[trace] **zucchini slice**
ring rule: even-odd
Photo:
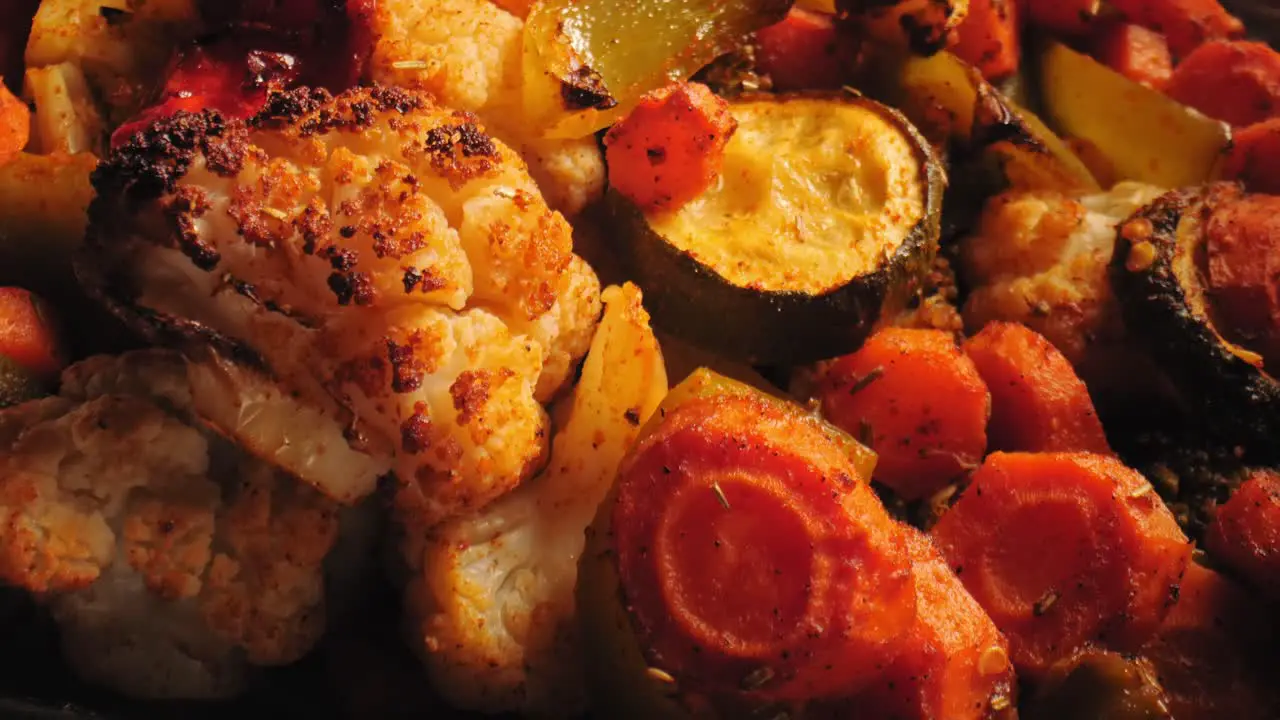
[[[1280,448],[1274,441],[1280,434],[1280,382],[1266,371],[1260,355],[1230,340],[1211,301],[1205,269],[1207,250],[1204,222],[1218,204],[1235,201],[1241,194],[1237,185],[1222,183],[1170,192],[1153,201],[1119,225],[1110,271],[1112,285],[1122,305],[1126,326],[1147,345],[1153,357],[1162,359],[1187,407],[1199,408],[1200,433],[1215,447],[1228,447],[1246,461],[1268,463],[1280,461]]]
[[[644,213],[616,192],[609,192],[621,254],[634,280],[642,287],[656,326],[700,346],[759,363],[798,363],[835,356],[856,349],[886,307],[895,307],[908,297],[916,280],[928,269],[936,252],[944,178],[942,169],[922,135],[897,111],[852,93],[742,96],[730,105],[739,127],[727,147],[723,171],[714,186],[678,210]]]

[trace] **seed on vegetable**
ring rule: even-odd
[[[1033,609],[1034,616],[1039,617],[1044,615],[1057,601],[1061,595],[1057,590],[1050,590],[1034,604]]]

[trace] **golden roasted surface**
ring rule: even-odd
[[[164,396],[97,383],[92,369],[114,369],[131,361],[129,355],[116,359],[97,358],[68,371],[68,385],[76,397],[55,397],[0,412],[0,581],[29,590],[47,602],[60,625],[66,658],[82,677],[128,695],[144,697],[220,697],[238,692],[245,680],[246,665],[280,665],[297,660],[317,643],[325,625],[323,563],[338,537],[338,505],[248,455],[174,411]],[[145,363],[134,373],[140,387],[148,379]],[[138,358],[155,364],[158,351],[143,351]]]
[[[490,0],[379,0],[374,21],[375,45],[369,73],[374,82],[429,91],[444,105],[476,113],[502,142],[512,147],[528,162],[531,174],[552,207],[573,216],[602,193],[606,174],[602,157],[594,136],[568,140],[544,139],[523,113],[522,48],[523,19],[502,9],[520,10],[518,2],[495,3]]]
[[[590,342],[599,314],[599,284],[592,270],[572,252],[571,228],[561,215],[548,208],[521,161],[467,114],[438,107],[422,94],[384,88],[362,88],[333,98],[323,91],[300,90],[278,96],[249,123],[224,123],[215,114],[179,115],[132,140],[94,175],[99,197],[91,209],[86,279],[156,339],[216,350],[219,359],[277,383],[285,398],[326,419],[351,447],[376,461],[359,477],[334,478],[298,473],[337,500],[352,502],[372,491],[381,469],[393,469],[401,485],[400,500],[431,523],[479,508],[512,489],[536,470],[546,451],[547,419],[540,403],[556,395]]]
[[[664,361],[637,288],[627,285],[604,290],[605,313],[573,395],[565,400],[566,419],[554,438],[550,464],[542,474],[481,512],[452,521],[430,532],[412,516],[401,516],[405,523],[404,556],[412,572],[406,600],[411,644],[424,653],[433,682],[444,697],[457,707],[491,712],[510,711],[561,716],[584,709],[575,620],[574,590],[585,530],[613,480],[623,455],[668,390]]]

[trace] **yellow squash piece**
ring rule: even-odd
[[[739,47],[753,32],[782,19],[791,5],[791,0],[627,0],[543,0],[532,5],[526,22],[523,54],[525,115],[551,138],[583,138],[611,124],[628,111],[643,94],[676,80],[686,79],[720,55]]]
[[[1202,183],[1212,178],[1220,156],[1230,143],[1230,131],[1228,127],[1172,100],[1160,92],[1133,81],[1088,57],[1058,43],[1050,43],[1041,57],[1041,89],[1043,105],[1050,121],[1063,133],[1089,142],[1110,161],[1118,180],[1135,180],[1167,188],[1175,188]]]

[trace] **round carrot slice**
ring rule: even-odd
[[[874,676],[875,668],[891,660],[900,634],[909,627],[915,608],[912,577],[900,546],[901,531],[844,454],[811,419],[754,397],[696,399],[669,413],[661,426],[638,446],[620,473],[612,527],[622,590],[636,630],[654,665],[675,676],[683,687],[711,693],[744,693],[782,699],[805,699],[845,691]]]
[[[1177,586],[1193,548],[1145,478],[1110,457],[1087,454],[1052,454],[994,453],[975,474],[972,483],[932,530],[933,537],[964,585],[1008,637],[1012,657],[1019,672],[1034,676],[1092,641],[1114,650],[1134,650],[1153,634],[1177,597]]]

